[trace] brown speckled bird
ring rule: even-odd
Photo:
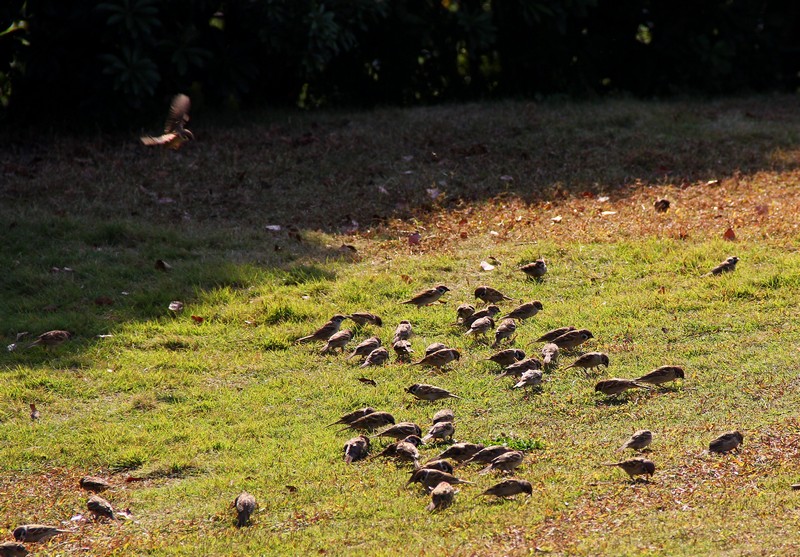
[[[237,513],[237,527],[243,527],[249,523],[251,515],[255,512],[257,505],[256,501],[253,495],[243,490],[234,500],[233,505]]]
[[[505,319],[500,323],[495,331],[495,339],[492,345],[493,348],[497,348],[503,340],[511,339],[516,331],[517,327],[515,320],[508,318],[510,319]]]
[[[476,288],[475,293],[474,291],[475,298],[480,299],[486,303],[498,303],[505,300],[512,300],[512,298],[489,286],[484,285]]]
[[[460,304],[456,310],[457,316],[457,323],[459,324],[463,323],[470,317],[475,313],[475,307],[470,304]]]
[[[381,346],[381,340],[377,337],[371,337],[366,339],[356,346],[354,350],[346,359],[348,360],[352,358],[357,356],[364,357],[368,356],[371,352]]]
[[[651,444],[653,437],[652,432],[648,430],[638,430],[621,446],[619,450],[632,449],[638,451],[643,450]]]
[[[543,346],[541,351],[543,358],[543,365],[547,366],[556,363],[559,353],[559,348],[556,344],[548,343]]]
[[[485,448],[483,444],[463,443],[455,443],[438,455],[435,459],[451,459],[457,462],[464,462],[470,459],[481,450]]]
[[[295,343],[302,343],[316,341],[326,341],[339,331],[341,323],[347,318],[343,315],[336,314],[329,321],[310,335],[302,337],[296,340]]]
[[[50,526],[39,524],[27,524],[16,527],[12,533],[16,541],[23,542],[41,542],[46,541],[59,534],[64,533],[69,533],[71,530],[65,530]]]
[[[406,320],[402,320],[398,325],[395,330],[393,338],[392,343],[394,343],[400,340],[406,340],[410,339],[413,334],[413,330],[412,326],[410,322]]]
[[[398,340],[391,345],[399,361],[407,361],[411,356],[414,352],[410,341],[406,340]]]
[[[8,541],[0,543],[0,557],[25,557],[29,552],[22,543]]]
[[[422,444],[421,438],[415,435],[411,435],[401,440],[386,446],[382,452],[375,455],[374,458],[382,457],[387,458],[395,458],[399,460],[408,461],[417,464],[420,456],[417,447]]]
[[[395,439],[399,441],[409,436],[413,435],[420,436],[422,432],[420,426],[412,422],[399,422],[376,434],[372,437],[387,437]]]
[[[510,365],[504,368],[502,372],[496,376],[497,378],[508,377],[521,377],[526,372],[532,370],[538,370],[542,368],[542,364],[538,359],[532,358],[526,358]]]
[[[475,336],[479,335],[484,336],[495,326],[494,320],[490,317],[482,317],[470,323],[469,330],[465,334],[465,336],[471,335]]]
[[[743,441],[743,435],[738,431],[731,431],[723,434],[711,441],[709,445],[709,452],[714,453],[725,453],[736,449]]]
[[[599,392],[609,396],[618,395],[630,389],[639,388],[647,388],[647,385],[641,384],[633,380],[617,378],[612,378],[603,380],[597,382],[594,388],[595,392]]]
[[[98,495],[91,495],[87,502],[87,509],[94,514],[95,518],[104,517],[114,520],[116,518],[115,513],[111,504],[106,500]]]
[[[599,352],[587,352],[582,355],[574,362],[568,366],[565,367],[564,370],[575,367],[587,370],[591,370],[602,365],[608,368],[609,364],[609,358],[607,354]]]
[[[453,474],[454,472],[453,466],[447,460],[441,459],[437,459],[426,462],[423,466],[419,466],[418,469],[422,469],[437,470],[445,472],[449,474]]]
[[[541,370],[528,370],[522,374],[518,382],[511,387],[516,389],[529,387],[535,389],[541,387],[543,379],[543,374]]]
[[[388,350],[384,347],[379,347],[370,352],[367,356],[364,361],[359,367],[363,368],[373,366],[379,366],[385,363],[389,360],[389,354]]]
[[[448,348],[444,343],[439,342],[435,342],[428,345],[425,350],[424,356],[428,356],[431,354],[440,350]]]
[[[366,458],[370,448],[370,441],[365,435],[359,435],[359,436],[349,439],[344,446],[344,459],[345,463],[349,464]]]
[[[100,493],[111,488],[111,484],[103,478],[92,476],[84,476],[79,481],[79,486],[83,489],[95,493]]]
[[[184,127],[189,121],[188,113],[191,105],[190,98],[183,94],[178,94],[173,97],[167,119],[164,128],[164,133],[158,137],[148,136],[143,136],[139,138],[144,145],[151,146],[165,146],[176,151],[186,142],[194,139],[192,132]]]
[[[671,204],[669,200],[664,198],[660,198],[654,202],[654,207],[656,211],[661,213],[665,212],[669,209]]]
[[[715,276],[734,271],[739,260],[739,258],[735,256],[731,256],[721,263],[715,267],[708,273],[702,276]]]
[[[451,289],[443,285],[439,285],[434,288],[429,289],[418,293],[408,300],[401,302],[401,304],[409,304],[414,305],[418,308],[432,304],[439,300],[439,298]]]
[[[348,425],[365,416],[374,413],[375,409],[371,407],[365,407],[353,411],[349,413],[344,415],[335,422],[326,426],[329,427],[336,425],[343,424]]]
[[[493,318],[500,313],[500,308],[494,304],[490,304],[485,308],[475,312],[469,317],[463,321],[463,325],[469,328],[476,320],[481,319],[485,317],[489,317]]]
[[[508,478],[496,484],[484,491],[481,495],[491,495],[504,498],[513,496],[522,493],[527,493],[528,495],[532,495],[532,487],[531,483],[525,480],[513,478]]]
[[[594,338],[591,332],[586,329],[581,329],[579,330],[569,331],[550,341],[561,349],[570,349],[575,348],[581,344],[592,338]]]
[[[396,423],[394,418],[389,412],[373,412],[351,422],[339,431],[350,429],[362,431],[373,431],[381,427]]]
[[[531,302],[521,304],[508,313],[504,318],[510,318],[524,320],[535,316],[538,312],[543,310],[543,305],[540,301],[536,300]]]
[[[546,263],[544,259],[539,259],[533,262],[522,266],[520,269],[522,271],[530,278],[537,279],[541,279],[547,272],[547,268]]]
[[[631,480],[635,480],[635,476],[647,475],[652,476],[655,471],[655,464],[651,461],[640,457],[614,463],[604,463],[603,466],[615,466],[621,468],[624,472],[628,474]]]
[[[434,401],[446,398],[454,398],[458,399],[460,398],[449,391],[445,389],[426,384],[413,384],[405,390],[407,392],[413,395],[419,400]]]
[[[489,464],[497,457],[507,452],[513,451],[509,448],[501,445],[495,445],[486,447],[478,451],[470,458],[464,461],[464,464],[476,463],[483,464]]]
[[[473,482],[462,480],[448,473],[438,470],[422,468],[421,469],[415,470],[411,477],[408,481],[406,485],[409,485],[416,482],[420,483],[429,490],[433,489],[437,485],[441,482],[444,481],[452,485],[459,484],[472,484]]]
[[[576,330],[575,327],[569,326],[567,327],[562,327],[551,330],[545,333],[541,337],[537,338],[535,342],[546,342],[550,343],[557,338],[568,332]]]
[[[71,338],[72,334],[68,331],[62,330],[53,330],[41,334],[31,343],[26,347],[29,348],[36,346],[43,346],[46,348],[59,346]]]
[[[32,421],[35,421],[40,419],[41,415],[40,411],[36,407],[35,403],[31,403],[29,404],[30,412],[30,417]]]
[[[425,508],[430,512],[437,511],[441,511],[451,506],[456,492],[452,486],[452,485],[442,480],[431,492],[431,503]]]
[[[367,324],[372,324],[378,326],[382,326],[383,323],[381,318],[375,314],[364,312],[355,312],[357,313],[352,313],[346,316],[360,326],[363,326]]]
[[[344,329],[334,334],[328,339],[326,345],[322,348],[321,354],[326,354],[330,352],[335,352],[337,348],[341,352],[343,352],[346,345],[352,339],[353,335],[352,331],[349,329]]]
[[[441,368],[453,361],[459,360],[461,356],[460,352],[457,350],[449,348],[445,348],[425,356],[421,361],[413,363],[416,365],[420,365]]]
[[[494,471],[505,472],[510,472],[516,469],[524,460],[524,454],[520,451],[509,451],[495,457],[487,466],[479,472],[480,475],[484,475]]]
[[[453,422],[455,417],[454,412],[450,409],[445,408],[440,410],[435,413],[432,419],[432,423],[435,424],[442,422]]]
[[[486,359],[504,367],[525,359],[526,356],[524,351],[519,349],[506,349],[498,352]]]
[[[448,439],[452,440],[455,429],[453,422],[440,422],[433,425],[422,439],[424,444],[434,439],[439,439],[443,440]]]
[[[685,376],[683,368],[679,366],[666,365],[655,369],[652,371],[636,379],[637,382],[650,384],[653,385],[659,385],[673,381],[679,378],[684,380]]]

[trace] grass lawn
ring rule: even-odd
[[[19,524],[38,522],[75,530],[43,544],[27,544],[36,555],[422,555],[598,555],[791,555],[800,552],[798,496],[789,486],[800,481],[800,313],[800,105],[793,95],[704,102],[505,103],[353,112],[256,114],[227,119],[196,112],[190,126],[198,140],[176,153],[147,150],[134,135],[35,136],[22,132],[0,138],[1,336],[5,347],[27,330],[22,347],[45,330],[68,329],[74,338],[61,346],[0,352],[0,530],[4,541]],[[406,487],[411,466],[377,458],[348,465],[343,460],[343,444],[356,433],[328,426],[346,412],[368,405],[427,428],[436,409],[454,410],[456,440],[525,448],[527,457],[514,476],[531,481],[534,496],[494,501],[478,495],[500,479],[473,466],[457,466],[454,474],[475,484],[460,486],[452,508],[432,515],[424,509],[430,500],[419,484]],[[465,336],[454,311],[485,283],[514,298],[499,304],[506,311],[523,301],[541,300],[544,310],[519,325],[513,345],[537,357],[545,330],[568,325],[591,330],[595,338],[546,371],[542,390],[525,393],[498,377],[489,343]],[[375,334],[388,348],[399,320],[411,321],[415,362],[433,341],[457,348],[463,356],[439,374],[402,362],[361,370],[356,359],[320,354],[322,343],[294,344],[337,313],[376,312],[385,324],[356,326],[350,347]],[[620,469],[601,466],[627,456],[617,449],[637,429],[653,430],[654,478],[633,485]],[[665,363],[685,367],[686,380],[609,399],[593,392],[599,378],[635,378]],[[103,495],[128,518],[117,522],[91,520],[77,479],[88,474],[107,477],[115,486]],[[260,504],[250,527],[237,529],[231,502],[244,489]],[[709,440],[734,428],[744,434],[743,447],[728,455],[708,455]],[[430,382],[462,397],[432,403],[415,401],[405,387]],[[563,368],[588,349],[609,354],[610,368],[589,372]],[[440,303],[419,309],[398,303],[440,283],[451,288]],[[541,282],[530,281],[516,268],[543,256],[550,270]],[[741,258],[735,271],[718,277],[701,276],[731,254]],[[448,445],[421,446],[423,460],[436,455]],[[652,208],[660,196],[673,202],[666,214]],[[42,415],[32,422],[28,405],[34,402]],[[184,303],[182,313],[167,309],[173,299]],[[168,272],[154,268],[159,258],[170,265]],[[372,453],[388,443],[375,438]]]

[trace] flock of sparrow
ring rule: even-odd
[[[443,510],[451,505],[457,492],[452,486],[473,483],[454,476],[454,465],[481,464],[480,475],[493,473],[510,474],[524,461],[524,452],[501,445],[486,446],[478,443],[454,442],[455,416],[452,410],[442,409],[433,415],[431,425],[423,437],[421,426],[411,422],[397,422],[392,414],[367,407],[348,412],[332,424],[361,433],[344,444],[344,459],[348,464],[369,458],[390,458],[411,464],[414,469],[406,484],[420,483],[430,495],[429,511]],[[523,303],[498,318],[501,311],[498,304],[512,299],[490,286],[479,286],[473,294],[488,305],[478,311],[472,304],[461,304],[456,310],[457,322],[465,328],[465,335],[484,338],[493,333],[492,347],[500,350],[486,359],[503,367],[497,377],[513,377],[515,389],[541,389],[543,381],[543,370],[552,369],[562,352],[572,351],[593,337],[590,331],[569,326],[548,331],[535,340],[542,343],[541,359],[526,356],[524,350],[501,347],[513,339],[520,322],[535,316],[544,306],[538,301]],[[354,336],[353,330],[340,328],[348,318],[360,326],[370,324],[382,327],[382,318],[370,313],[360,312],[347,315],[336,315],[312,334],[299,338],[296,343],[325,342],[321,354],[343,352]],[[142,143],[177,149],[194,137],[187,128],[190,99],[185,95],[177,95],[173,98],[163,135],[141,137]],[[617,396],[630,389],[641,388],[650,389],[685,377],[681,366],[665,365],[634,379],[614,378],[598,380],[594,391],[609,396]],[[0,557],[21,557],[28,554],[24,542],[41,542],[71,531],[41,524],[25,524],[13,529],[14,541],[0,543]],[[80,487],[93,493],[87,501],[87,509],[96,516],[115,520],[119,517],[108,501],[97,494],[111,487],[110,483],[100,477],[83,477],[79,483]],[[389,361],[391,355],[376,335],[361,341],[346,358],[362,358],[361,367],[379,366]],[[440,369],[461,358],[460,352],[441,343],[434,343],[426,348],[424,356],[413,364]],[[509,477],[484,490],[481,495],[503,497],[532,493],[532,485],[527,480]],[[410,362],[413,352],[410,341],[413,331],[412,324],[404,319],[396,328],[391,345],[399,361]],[[634,482],[640,476],[653,476],[656,464],[641,456],[603,465],[620,467]],[[459,397],[446,389],[416,382],[405,390],[417,399],[430,402]],[[244,491],[233,502],[239,527],[247,525],[257,506],[254,496]],[[579,368],[588,372],[601,366],[609,367],[609,355],[599,352],[585,352],[565,368]],[[744,441],[741,432],[730,431],[709,442],[709,452],[724,453],[735,449]],[[421,308],[438,302],[450,288],[439,285],[402,302]],[[55,347],[70,339],[70,331],[55,330],[40,334],[29,346]],[[651,430],[635,431],[620,448],[633,450],[640,454],[648,448],[653,438]],[[529,277],[540,281],[547,272],[546,262],[540,259],[519,269]],[[419,446],[448,443],[448,447],[422,464]],[[729,257],[704,276],[718,275],[735,270],[739,258]],[[370,456],[371,439],[394,439],[380,453]],[[669,201],[662,199],[655,202],[655,209],[661,213],[669,208]],[[39,419],[39,411],[31,404],[31,419]],[[375,384],[371,379],[361,378],[362,382]]]

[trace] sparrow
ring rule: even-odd
[[[579,330],[569,331],[554,339],[550,342],[557,345],[561,349],[571,349],[576,347],[590,339],[594,338],[591,332],[586,329],[581,329]]]
[[[413,335],[413,331],[412,326],[409,321],[403,319],[398,325],[394,333],[392,343],[402,340],[407,340]]]
[[[358,356],[365,357],[371,353],[372,351],[381,346],[381,340],[377,337],[371,337],[361,342],[361,343],[356,346],[355,350],[346,358],[348,360],[354,357]]]
[[[71,338],[72,334],[70,332],[63,330],[52,330],[39,335],[32,343],[27,346],[28,349],[34,346],[55,347],[60,345]]]
[[[528,387],[535,388],[540,387],[542,383],[542,379],[543,375],[541,370],[528,370],[521,375],[520,380],[511,388],[523,388]]]
[[[397,458],[401,460],[408,460],[417,463],[419,458],[419,452],[416,448],[423,443],[421,439],[418,435],[411,435],[399,441],[387,445],[381,453],[376,454],[373,458],[381,457],[388,458]]]
[[[520,267],[520,270],[524,272],[527,276],[531,278],[538,279],[544,276],[547,272],[547,267],[544,259],[538,259],[538,260]]]
[[[543,310],[543,306],[541,302],[537,300],[536,301],[521,304],[508,313],[504,318],[510,318],[524,320],[535,316],[538,312]]]
[[[357,312],[346,316],[360,326],[363,326],[369,323],[378,326],[382,326],[382,319],[378,316],[374,314],[370,313],[362,312]]]
[[[495,339],[492,345],[493,348],[497,348],[503,340],[511,338],[515,333],[517,326],[514,319],[503,319],[495,331]]]
[[[29,408],[30,406],[30,417],[32,421],[37,421],[40,417],[40,412],[36,407],[35,403],[30,403]]]
[[[667,366],[662,366],[636,379],[636,381],[653,385],[660,385],[678,379],[684,379],[684,371],[682,367],[666,365]]]
[[[503,369],[503,371],[496,377],[499,378],[511,376],[516,377],[521,377],[526,372],[532,370],[537,370],[541,369],[542,365],[538,359],[532,358],[527,358],[510,365]]]
[[[255,510],[257,506],[254,496],[243,490],[234,500],[233,505],[237,513],[237,527],[242,527],[246,525],[250,522],[250,517]]]
[[[426,508],[429,512],[440,511],[445,509],[452,505],[456,491],[454,489],[451,485],[445,481],[441,481],[431,492],[431,501]]]
[[[670,207],[670,200],[663,198],[655,201],[654,203],[654,207],[657,212],[663,213],[667,211]]]
[[[195,139],[192,132],[184,127],[189,121],[188,112],[191,104],[189,97],[183,94],[178,94],[173,97],[167,119],[164,128],[164,133],[158,137],[146,136],[139,137],[142,143],[148,146],[163,145],[171,149],[176,150],[180,148],[184,142]]]
[[[0,557],[25,557],[29,553],[23,544],[9,541],[0,543]]]
[[[326,344],[320,354],[326,354],[330,352],[334,352],[338,348],[343,353],[345,345],[352,339],[353,334],[350,329],[344,329],[334,334],[328,339]]]
[[[370,352],[363,362],[359,367],[363,368],[371,366],[377,366],[381,365],[385,363],[389,360],[389,353],[387,349],[383,347],[379,347]]]
[[[342,322],[347,317],[337,314],[332,317],[329,321],[312,334],[298,339],[294,343],[302,343],[316,341],[326,341],[339,331]]]
[[[743,441],[743,435],[737,431],[731,431],[723,434],[711,441],[709,445],[709,452],[716,453],[725,453],[733,450],[739,446]]]
[[[109,518],[113,520],[116,518],[112,505],[105,499],[96,494],[91,496],[90,496],[87,502],[87,509],[94,514],[96,518],[101,516]]]
[[[454,398],[458,399],[460,398],[449,391],[441,388],[426,384],[413,384],[405,390],[407,392],[413,395],[419,400],[434,401],[446,398]]]
[[[440,410],[435,413],[432,419],[432,423],[435,424],[443,422],[454,422],[454,414],[452,410],[444,408]]]
[[[102,478],[90,476],[80,478],[79,485],[82,489],[95,493],[99,493],[111,488],[111,484]]]
[[[505,300],[512,300],[512,298],[505,295],[490,286],[478,286],[474,292],[475,298],[480,299],[486,303],[498,303]]]
[[[550,343],[546,343],[542,348],[543,364],[546,366],[555,363],[558,357],[559,352],[559,348],[556,344]]]
[[[638,457],[615,463],[604,463],[603,466],[618,466],[634,480],[635,476],[646,475],[652,476],[655,471],[655,466],[653,462],[644,458]]]
[[[463,325],[469,328],[475,320],[481,319],[485,317],[489,317],[494,318],[500,311],[499,307],[493,304],[490,304],[485,308],[474,313],[469,317],[463,321]]]
[[[399,441],[411,435],[420,436],[421,434],[421,427],[412,422],[401,422],[387,428],[381,432],[374,435],[371,437],[388,437]]]
[[[365,435],[358,435],[360,436],[349,439],[344,446],[344,461],[348,464],[361,460],[367,457],[370,446],[370,441]]]
[[[595,392],[600,392],[606,395],[611,396],[622,393],[627,390],[635,388],[647,388],[645,384],[640,384],[634,380],[614,378],[602,380],[597,382],[595,386]]]
[[[457,316],[457,323],[463,323],[471,316],[475,313],[475,307],[470,304],[460,304],[456,310]]]
[[[404,361],[410,358],[413,351],[411,344],[408,340],[399,340],[394,342],[392,346],[395,352],[398,359]]]
[[[418,308],[432,304],[438,300],[444,294],[450,290],[450,289],[443,285],[439,285],[434,288],[422,291],[418,293],[410,299],[399,303],[404,304],[409,304],[414,305]]]
[[[372,431],[384,426],[392,424],[395,424],[395,419],[389,412],[373,412],[351,422],[339,431],[343,431],[349,429],[364,431]]]
[[[547,342],[549,343],[566,333],[575,330],[575,327],[569,326],[565,327],[557,328],[547,332],[538,338],[537,338],[535,342]]]
[[[499,497],[510,497],[522,493],[527,493],[528,495],[532,495],[532,486],[530,482],[521,479],[509,478],[498,483],[484,491],[481,495],[493,495]]]
[[[463,462],[469,460],[480,450],[484,449],[484,445],[480,444],[464,443],[455,443],[438,455],[435,459],[443,459],[448,458],[456,461],[457,462]]]
[[[446,345],[440,342],[436,342],[431,344],[426,347],[425,352],[425,356],[429,356],[431,354],[440,350],[448,348]]]
[[[422,469],[415,470],[411,477],[408,481],[406,485],[418,482],[420,483],[429,490],[432,489],[441,482],[444,481],[452,485],[457,484],[472,484],[472,482],[461,480],[450,474],[439,470],[420,468]]]
[[[489,464],[497,457],[513,450],[501,445],[493,445],[479,450],[471,457],[465,460],[463,464],[478,463]]]
[[[640,451],[647,447],[651,444],[653,436],[651,431],[647,430],[638,430],[621,446],[619,450],[632,449],[638,451]]]
[[[55,527],[39,524],[28,524],[16,527],[13,531],[13,537],[19,542],[44,542],[59,534],[72,532],[69,530],[63,530]]]
[[[445,348],[425,356],[421,361],[413,363],[416,365],[421,365],[435,367],[440,369],[452,361],[459,360],[461,356],[460,352],[457,350],[449,348]]]
[[[365,416],[374,413],[375,409],[371,407],[367,407],[358,409],[351,412],[342,416],[340,419],[333,423],[326,426],[329,427],[340,424],[344,424],[348,425]]]
[[[427,443],[433,439],[452,439],[455,429],[453,422],[441,422],[433,425],[422,439],[423,443]]]
[[[505,367],[525,358],[525,351],[518,349],[506,349],[498,352],[487,358],[487,361],[491,361]]]
[[[453,474],[454,470],[451,464],[445,460],[441,459],[438,459],[427,462],[425,465],[418,468],[419,469],[438,470],[449,474]]]
[[[608,368],[609,364],[609,358],[607,354],[596,352],[587,352],[582,355],[574,362],[570,365],[565,367],[564,370],[577,367],[589,370],[593,369],[602,365]]]
[[[523,461],[525,455],[520,451],[508,451],[494,458],[487,467],[486,467],[479,472],[480,475],[485,475],[493,471],[510,472],[517,468]]]
[[[470,324],[469,329],[465,334],[465,336],[470,335],[479,335],[485,336],[488,331],[492,329],[495,325],[494,320],[490,317],[483,317],[474,321]]]
[[[725,273],[734,271],[739,258],[735,256],[731,256],[721,263],[715,267],[708,273],[702,276],[706,276],[719,275]]]

